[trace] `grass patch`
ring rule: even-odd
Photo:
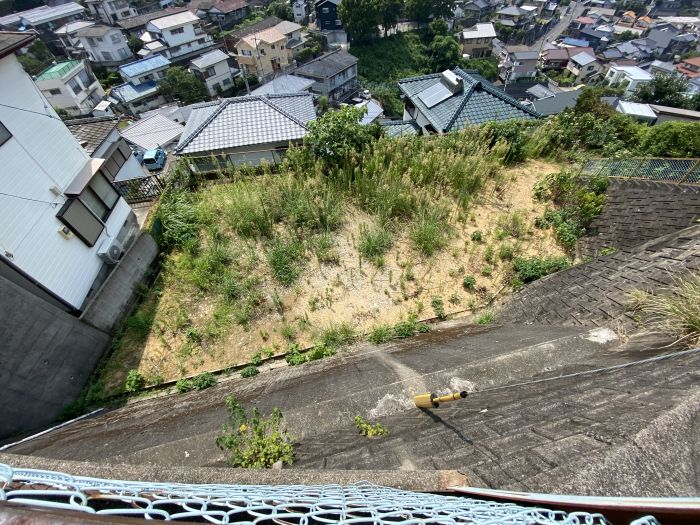
[[[216,385],[217,381],[213,374],[205,372],[189,379],[182,378],[176,382],[176,389],[178,393],[183,393],[196,390],[202,390]]]
[[[293,239],[274,239],[267,252],[267,260],[272,272],[273,277],[281,284],[285,286],[289,286],[295,282],[303,270],[303,263],[304,247],[300,240]]]
[[[333,324],[321,331],[318,335],[318,343],[327,348],[337,349],[350,344],[356,340],[357,336],[356,329],[347,323],[336,323],[338,324]]]
[[[534,256],[526,258],[518,257],[513,261],[513,268],[519,281],[523,283],[528,283],[534,281],[552,273],[568,268],[572,265],[567,257],[540,257]]]
[[[481,325],[486,325],[493,324],[496,320],[496,316],[495,312],[491,311],[485,311],[476,319],[476,324]]]
[[[393,328],[389,325],[385,324],[381,324],[373,327],[367,337],[368,341],[374,344],[381,344],[386,342],[392,339],[394,335]]]
[[[669,334],[685,346],[692,347],[700,346],[700,274],[696,274],[682,278],[674,277],[672,284],[659,293],[654,294],[641,290],[632,291],[629,295],[630,302],[634,309],[643,314],[644,326],[653,331]]]
[[[423,210],[412,225],[409,231],[409,238],[414,249],[426,256],[431,256],[443,249],[447,244],[447,235],[450,230],[450,226],[447,218],[448,214],[445,210],[437,209],[431,210]]]
[[[371,261],[375,266],[380,267],[384,266],[384,254],[388,251],[392,244],[391,234],[384,227],[380,226],[374,228],[370,228],[365,225],[360,225],[359,236],[358,251],[363,257]]]

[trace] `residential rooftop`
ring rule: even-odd
[[[312,94],[301,94],[248,96],[224,99],[208,104],[202,104],[192,110],[186,126],[176,150],[177,154],[193,154],[224,150],[246,146],[281,142],[285,143],[303,138],[307,132],[307,123],[316,118]]]
[[[173,7],[175,8],[170,8],[132,17],[125,18],[117,22],[117,25],[128,30],[144,26],[149,22],[156,19],[172,15],[173,14],[187,11],[187,7]]]
[[[165,146],[174,142],[181,136],[184,130],[184,126],[172,120],[161,114],[155,114],[146,118],[142,118],[120,131],[124,139],[142,149],[147,150]]]
[[[94,153],[116,127],[118,123],[118,117],[95,117],[91,118],[72,119],[65,122],[69,130],[87,152],[90,156]]]
[[[496,37],[496,33],[494,25],[491,23],[477,23],[476,25],[470,28],[462,30],[462,38],[466,40],[470,39],[481,38],[487,38]]]
[[[446,132],[457,130],[469,125],[481,124],[490,121],[500,121],[514,119],[530,119],[537,118],[539,114],[498,89],[475,71],[467,71],[457,68],[451,71],[403,79],[398,82],[400,91],[415,105],[437,131]],[[446,84],[445,75],[452,77],[452,83],[462,84],[458,88]]]
[[[260,86],[251,92],[252,95],[277,94],[299,93],[308,90],[315,82],[314,80],[300,77],[290,74],[286,74],[275,78],[268,82]]]
[[[157,83],[154,81],[149,81],[135,85],[128,82],[111,88],[110,96],[119,102],[128,103],[157,93],[159,89]]]
[[[219,63],[223,61],[228,60],[229,56],[225,53],[219,49],[214,50],[206,53],[191,61],[192,65],[199,69],[204,69]]]
[[[317,58],[312,60],[298,68],[294,73],[303,76],[308,76],[316,78],[328,78],[358,63],[358,59],[346,51],[338,50],[323,55]]]
[[[35,81],[40,81],[63,78],[65,76],[70,72],[82,64],[82,60],[73,60],[56,63],[50,66],[35,77]]]
[[[161,30],[196,22],[200,22],[199,17],[189,11],[184,11],[179,13],[169,15],[149,21],[148,23]]]
[[[82,14],[86,8],[75,2],[69,2],[53,7],[44,5],[31,9],[0,17],[0,26],[14,26],[23,23],[33,26],[38,25],[68,16]]]
[[[95,25],[95,22],[91,21],[83,20],[75,20],[77,21],[70,22],[60,27],[54,31],[54,34],[59,35],[70,34],[75,32],[81,29]]]
[[[29,32],[12,32],[0,31],[0,58],[2,58],[25,46],[29,45],[37,36],[36,32],[31,31]]]
[[[113,27],[101,24],[95,24],[79,29],[77,33],[79,36],[92,37],[103,37],[111,32],[117,31],[121,33],[120,29]]]
[[[126,64],[119,67],[119,71],[125,75],[131,77],[139,76],[140,75],[159,68],[170,66],[170,61],[161,55],[154,55],[149,57]]]

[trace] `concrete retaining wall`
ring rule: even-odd
[[[582,255],[594,257],[602,247],[613,247],[619,250],[629,249],[658,237],[678,231],[691,226],[700,218],[700,185],[680,184],[646,180],[610,178],[606,204],[601,215],[594,220],[591,226],[592,235],[581,240],[579,247]]]
[[[55,420],[64,406],[78,397],[110,339],[107,334],[87,325],[51,304],[4,278],[0,276],[0,383],[2,390],[0,397],[0,438],[50,424]]]
[[[105,332],[111,332],[116,325],[127,316],[135,300],[134,293],[134,287],[142,281],[158,254],[159,250],[155,241],[149,234],[144,232],[124,255],[118,265],[105,281],[93,299],[86,307],[80,319],[86,323]]]

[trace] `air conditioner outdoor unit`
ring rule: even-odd
[[[113,265],[117,263],[123,252],[123,248],[120,242],[110,237],[108,237],[103,240],[96,254],[108,264]]]

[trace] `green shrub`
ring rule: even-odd
[[[369,437],[379,437],[388,435],[390,432],[379,423],[373,425],[369,423],[362,417],[358,415],[354,419],[355,426],[359,431],[361,435]]]
[[[285,355],[286,362],[291,366],[297,366],[302,364],[306,362],[306,356],[300,353],[298,345],[291,345],[289,352]]]
[[[486,325],[494,323],[496,319],[496,314],[492,311],[486,311],[479,316],[476,321],[476,324],[481,325]]]
[[[333,324],[321,331],[318,337],[320,344],[328,348],[337,349],[350,344],[355,340],[357,335],[355,330],[349,323],[340,323],[336,324]]]
[[[336,265],[340,263],[340,257],[336,250],[335,250],[333,237],[331,233],[326,232],[315,236],[311,243],[313,252],[316,256],[319,263],[332,264]]]
[[[431,300],[431,305],[434,311],[437,318],[443,320],[447,319],[447,316],[445,312],[444,306],[444,302],[442,298],[435,295]]]
[[[651,157],[657,156],[682,158],[691,157],[695,158],[700,157],[700,124],[696,122],[667,121],[653,126],[648,129],[639,145],[638,150],[641,155]]]
[[[134,393],[141,390],[145,385],[145,378],[141,373],[133,369],[128,372],[124,388],[127,393]]]
[[[194,390],[202,390],[210,387],[216,385],[217,381],[214,375],[208,372],[204,372],[190,379],[181,378],[176,383],[176,389],[178,393],[183,393]]]
[[[519,280],[523,283],[528,283],[550,274],[567,268],[571,265],[569,259],[566,257],[547,256],[543,257],[534,256],[529,258],[517,257],[513,262],[513,268]]]
[[[462,285],[465,290],[467,290],[471,291],[475,289],[476,283],[476,279],[473,275],[468,275],[463,278]]]
[[[392,244],[391,236],[385,228],[379,227],[371,229],[364,225],[360,225],[358,249],[361,255],[372,262],[379,267],[383,266],[383,256]]]
[[[513,259],[516,251],[516,247],[511,244],[504,244],[499,247],[498,254],[498,258],[503,261],[508,261]]]
[[[291,436],[281,426],[283,417],[281,411],[275,407],[268,418],[263,417],[255,407],[249,417],[242,406],[232,394],[226,397],[227,419],[215,440],[216,446],[227,453],[227,463],[234,467],[251,468],[271,468],[278,460],[291,466],[294,456],[294,450]]]
[[[484,255],[484,259],[487,263],[492,264],[496,263],[495,262],[495,257],[494,250],[493,246],[488,246],[485,251]]]
[[[321,344],[315,346],[307,352],[305,356],[307,361],[312,361],[321,359],[329,357],[335,355],[336,351],[335,349]]]
[[[254,366],[260,366],[262,363],[262,356],[260,352],[256,352],[258,353],[253,354],[250,359],[250,363]]]
[[[483,235],[481,231],[477,230],[473,232],[472,231],[471,238],[472,241],[477,243],[481,243],[483,239]]]
[[[390,340],[393,336],[393,330],[391,326],[384,324],[373,326],[367,337],[368,341],[374,344],[381,344],[386,342]]]
[[[481,275],[485,277],[490,277],[493,273],[493,268],[490,266],[486,266],[481,269]]]
[[[405,338],[414,336],[417,333],[425,333],[430,332],[430,326],[424,323],[418,322],[415,314],[410,314],[406,321],[397,323],[393,328],[394,336],[398,338]]]
[[[253,365],[249,365],[241,370],[240,374],[242,378],[248,378],[253,377],[259,374],[259,371],[257,367]]]
[[[303,244],[297,240],[287,240],[275,239],[267,253],[267,259],[275,279],[282,285],[289,286],[295,282],[303,270],[303,259],[304,251]]]
[[[193,194],[184,191],[165,192],[159,204],[155,215],[162,225],[161,241],[165,249],[176,248],[181,248],[192,242],[196,242],[201,225],[199,210]]]

